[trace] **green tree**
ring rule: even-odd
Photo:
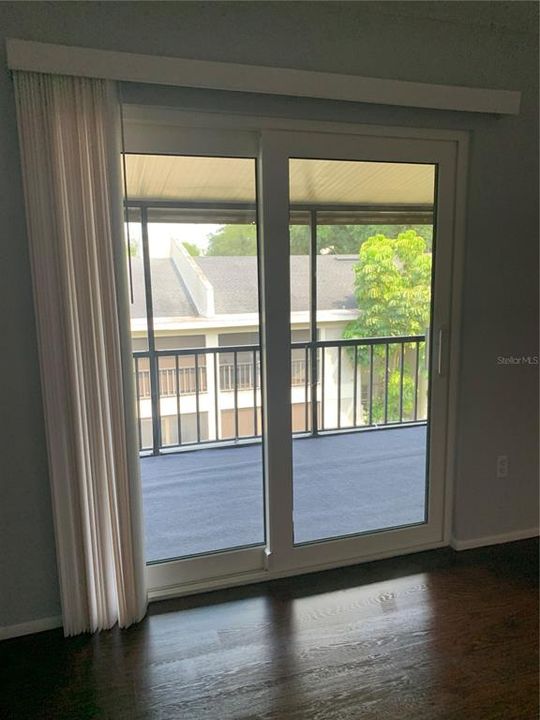
[[[138,240],[133,238],[134,237],[130,237],[129,241],[129,245],[127,245],[128,256],[132,257],[138,257],[139,253],[139,244]],[[127,240],[126,239],[126,244],[127,244]]]
[[[256,226],[253,224],[232,224],[223,226],[209,237],[208,246],[206,251],[206,255],[213,256],[248,256],[257,254],[257,239]]]
[[[183,245],[189,255],[195,257],[195,256],[199,256],[201,255],[201,251],[199,247],[195,244],[188,241],[183,241]]]
[[[326,248],[336,254],[357,254],[362,244],[370,237],[379,234],[391,237],[396,237],[403,231],[413,230],[424,237],[429,248],[431,247],[432,228],[428,225],[417,225],[413,226],[399,225],[336,225],[318,225],[317,230],[317,253]],[[224,225],[209,238],[207,255],[255,255],[257,249],[256,228],[254,224],[237,225]],[[290,254],[295,255],[308,255],[310,248],[310,227],[304,224],[294,224],[289,226],[290,246]]]
[[[360,248],[359,261],[355,266],[355,293],[359,311],[358,317],[347,325],[344,336],[348,338],[423,334],[429,322],[431,274],[431,254],[428,250],[426,240],[411,229],[401,233],[393,239],[379,233],[367,239]]]
[[[355,291],[359,312],[358,317],[347,325],[343,337],[354,338],[425,334],[430,318],[431,274],[431,254],[426,240],[413,229],[409,229],[392,238],[379,233],[363,241],[359,253],[359,261],[355,267]],[[382,422],[385,416],[384,386],[388,387],[386,410],[389,419],[399,419],[399,406],[401,394],[401,347],[397,344],[389,347],[388,377],[385,384],[384,374],[386,369],[385,348],[376,346],[374,352],[375,380],[382,389],[382,395],[374,392],[373,409],[373,422]],[[403,399],[402,412],[405,417],[411,415],[414,405],[414,388],[413,377],[415,361],[415,345],[405,347],[404,360]],[[364,348],[359,355],[364,377],[368,368],[368,351]]]
[[[409,230],[413,230],[424,237],[429,247],[431,247],[432,235],[432,227],[428,225],[355,225],[337,224],[333,225],[317,225],[317,254],[323,249],[328,249],[335,254],[358,254],[361,246],[368,238],[380,234],[390,237],[396,237],[401,233]],[[291,225],[290,230],[290,252],[294,255],[300,255],[309,254],[310,240],[310,231],[307,225]]]

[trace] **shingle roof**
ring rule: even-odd
[[[158,259],[152,258],[151,263],[152,294],[154,317],[190,317],[198,314],[196,309],[192,302],[178,271],[171,258]],[[144,279],[142,262],[133,262],[132,270],[134,302],[131,306],[131,318],[137,318],[146,317]]]
[[[196,262],[203,271],[214,288],[215,305],[216,313],[248,313],[257,311],[257,266],[255,257],[235,256],[195,257]],[[353,308],[357,305],[353,294],[354,282],[353,266],[357,259],[356,256],[344,256],[320,255],[317,259],[318,278],[317,289],[319,310]],[[307,310],[309,306],[309,256],[291,256],[291,311]]]
[[[230,314],[253,313],[258,312],[257,273],[257,263],[255,256],[202,256],[193,258],[213,287],[216,314]],[[318,280],[317,284],[318,310],[351,309],[356,307],[354,292],[354,265],[357,260],[356,256],[319,255],[317,259]],[[155,317],[192,317],[198,314],[172,259],[152,259],[152,290]],[[291,308],[292,312],[306,310],[309,306],[309,256],[291,256]],[[135,303],[132,307],[132,317],[144,317],[144,287],[141,263],[136,263],[133,268]]]

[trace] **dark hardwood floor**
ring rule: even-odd
[[[83,720],[87,718],[179,720],[302,720],[440,720],[536,720],[538,716],[538,542],[522,542],[459,553],[446,549],[238,589],[152,604],[147,618],[135,628],[64,640],[59,630],[0,643],[0,719],[18,718]]]

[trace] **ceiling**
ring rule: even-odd
[[[300,159],[291,159],[290,164],[290,196],[292,204],[378,205],[385,206],[432,205],[434,196],[435,166],[416,164]],[[128,196],[130,200],[208,203],[254,203],[256,198],[255,179],[255,163],[254,159],[128,154],[126,158],[126,165]]]

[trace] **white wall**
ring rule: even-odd
[[[488,2],[336,2],[47,3],[0,3],[0,113],[1,282],[0,287],[1,328],[0,509],[0,624],[14,624],[58,614],[59,607],[34,324],[12,88],[5,64],[3,36],[43,41],[223,61],[271,65],[417,81],[515,89],[523,92],[522,113],[517,117],[481,117],[282,98],[256,98],[158,88],[154,97],[194,105],[273,113],[325,119],[348,119],[362,122],[470,129],[472,134],[464,302],[462,377],[457,452],[459,457],[454,532],[461,539],[524,530],[537,524],[537,376],[532,366],[497,366],[497,355],[535,353],[537,344],[538,158],[538,56],[537,45],[538,9],[536,3]],[[495,481],[495,455],[505,453],[510,457],[510,480]]]

